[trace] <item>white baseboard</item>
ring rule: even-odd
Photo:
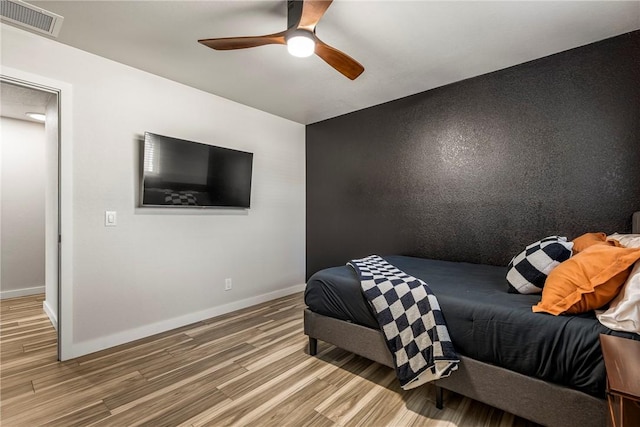
[[[43,309],[49,318],[53,326],[56,330],[57,332],[58,328],[58,322],[56,314],[56,311],[51,308],[49,303],[45,300],[43,303]]]
[[[305,289],[305,284],[300,284],[283,289],[252,297],[204,310],[151,324],[92,340],[73,344],[68,358],[71,359],[150,336],[204,320],[278,298],[296,293],[301,292]]]
[[[25,296],[32,295],[36,294],[45,293],[45,286],[39,286],[37,287],[25,288],[21,289],[4,291],[0,291],[0,299],[5,299]]]

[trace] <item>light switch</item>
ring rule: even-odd
[[[116,211],[105,211],[105,226],[116,226],[117,224],[117,215]]]

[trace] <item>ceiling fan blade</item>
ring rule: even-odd
[[[297,27],[299,29],[304,29],[313,32],[317,24],[331,4],[333,0],[303,0],[302,11],[300,21]]]
[[[238,37],[221,38],[203,39],[197,41],[200,43],[215,50],[228,50],[249,48],[272,44],[286,44],[285,37],[286,30],[282,32],[260,36]]]
[[[336,70],[352,80],[356,79],[364,71],[364,67],[359,63],[344,53],[328,45],[316,38],[315,54],[317,55]]]

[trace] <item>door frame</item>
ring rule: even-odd
[[[73,286],[72,249],[73,245],[72,208],[73,194],[72,167],[72,85],[67,83],[8,67],[3,66],[0,72],[0,81],[57,94],[58,98],[58,235],[58,297],[57,330],[58,338],[57,343],[58,359],[63,361],[74,357],[73,344]]]

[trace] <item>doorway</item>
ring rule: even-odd
[[[0,222],[2,226],[0,258],[2,262],[0,281],[3,299],[40,293],[44,293],[43,309],[57,332],[57,357],[61,359],[60,297],[61,293],[60,267],[61,263],[60,233],[60,90],[5,76],[0,79],[2,135],[2,182]]]

